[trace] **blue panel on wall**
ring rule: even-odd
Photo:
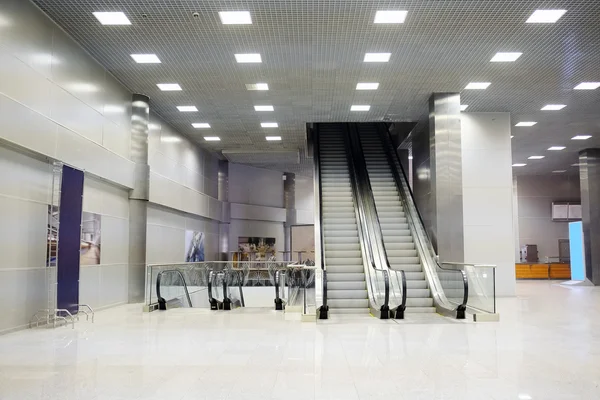
[[[573,222],[569,223],[570,258],[571,268],[571,279],[575,281],[584,281],[586,276],[585,273],[585,259],[583,235],[582,222]]]
[[[84,172],[64,165],[62,176],[59,221],[59,239],[57,273],[57,308],[68,310],[72,313],[76,313],[79,300],[80,245],[82,210]]]

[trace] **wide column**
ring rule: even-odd
[[[135,164],[134,188],[130,191],[129,198],[129,250],[128,299],[130,303],[143,302],[145,290],[146,245],[147,209],[149,197],[148,135],[149,129],[149,97],[139,94],[133,94],[132,99],[131,138],[131,159]]]
[[[579,154],[580,182],[582,212],[584,247],[585,253],[586,277],[595,285],[600,285],[600,149],[583,149]]]
[[[291,226],[296,224],[295,193],[296,188],[295,181],[295,173],[284,173],[283,177],[284,193],[284,206],[286,210],[286,221],[284,224],[284,252],[285,250],[284,257],[289,257],[288,261],[294,260],[294,254],[292,254],[291,237]]]
[[[462,177],[460,104],[460,95],[456,93],[435,93],[430,97],[429,104],[430,184],[431,228],[432,239],[441,261],[463,262],[464,258]]]
[[[229,247],[230,209],[229,196],[228,198],[229,190],[229,162],[226,160],[219,160],[218,169],[218,199],[222,204],[222,209],[221,222],[219,225],[219,251],[218,260],[223,261],[228,261],[229,253],[230,252]]]

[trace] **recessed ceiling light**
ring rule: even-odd
[[[220,141],[220,137],[216,136],[206,136],[204,137],[205,141]]]
[[[268,84],[266,83],[257,83],[253,84],[245,84],[247,90],[256,91],[268,91],[269,89]]]
[[[550,151],[558,151],[563,150],[567,147],[563,146],[551,146],[551,147],[547,149]]]
[[[252,20],[251,17],[250,12],[246,11],[223,11],[218,13],[221,20],[222,24],[252,24]]]
[[[181,91],[182,89],[180,85],[176,83],[159,83],[161,84],[157,84],[158,88],[162,91]]]
[[[364,57],[364,62],[388,62],[391,56],[391,53],[366,53]]]
[[[551,104],[547,105],[540,109],[543,111],[554,111],[561,110],[567,106],[563,104]]]
[[[197,112],[198,110],[196,106],[177,106],[177,109],[181,112]]]
[[[514,167],[523,167],[527,165],[528,164],[522,163],[518,163],[511,165]]]
[[[239,63],[261,63],[262,61],[261,55],[257,53],[250,53],[246,54],[235,54],[236,61]]]
[[[94,12],[93,14],[98,20],[102,25],[131,25],[131,22],[123,12]]]
[[[537,160],[545,158],[545,156],[531,156],[529,157],[528,158],[528,159],[533,160]]]
[[[589,135],[577,135],[573,137],[572,136],[572,140],[586,140],[591,138],[593,136]]]
[[[470,90],[483,90],[488,88],[491,84],[490,82],[470,82],[465,88],[465,89]]]
[[[514,138],[514,135],[511,135],[510,137],[511,139]]]
[[[578,167],[582,164],[578,163],[574,163],[575,164],[571,164],[573,165],[571,166]]]
[[[370,105],[352,105],[351,107],[351,111],[369,111],[370,109]]]
[[[460,105],[460,109],[461,111],[465,111],[469,106],[470,105]]]
[[[140,63],[161,63],[160,59],[158,58],[156,54],[131,54],[131,56],[134,60],[135,62]]]
[[[178,143],[182,141],[181,138],[174,136],[167,136],[165,137],[161,137],[160,140],[161,142],[166,143]]]
[[[564,173],[568,171],[565,170],[556,170],[552,171],[552,173]]]
[[[192,126],[197,129],[206,129],[211,127],[209,123],[192,123]]]
[[[262,124],[261,122],[261,127],[266,128],[276,128],[278,127],[278,123],[276,122],[263,122]]]
[[[268,141],[280,141],[282,140],[281,136],[267,136],[264,138]]]
[[[255,111],[274,111],[274,107],[271,105],[255,105],[254,107]]]
[[[530,395],[526,394],[519,394],[518,396],[519,400],[532,400],[532,397]]]
[[[362,83],[357,83],[356,90],[377,90],[379,85],[379,83],[374,83],[360,82]]]
[[[407,15],[408,11],[388,10],[381,11],[377,11],[375,16],[374,23],[385,24],[399,24],[404,23]]]
[[[526,22],[529,23],[554,23],[558,21],[568,10],[536,10],[529,18]]]
[[[489,61],[492,62],[513,62],[517,60],[522,54],[521,52],[499,52]]]
[[[600,82],[582,82],[573,89],[575,90],[594,90],[600,87]]]
[[[520,122],[515,125],[517,127],[529,127],[533,126],[537,124],[537,122],[531,121],[522,121],[524,122]]]

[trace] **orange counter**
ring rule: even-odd
[[[537,263],[533,264],[529,263],[517,263],[515,267],[516,277],[518,279],[570,279],[571,275],[570,265],[563,263],[549,263],[543,264]]]

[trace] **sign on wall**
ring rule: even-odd
[[[190,230],[186,230],[185,235],[185,262],[200,262],[205,261],[204,247],[205,237],[204,233],[202,232]]]
[[[99,265],[101,262],[101,215],[87,212],[83,212],[82,219],[82,227],[80,249],[80,265]]]

